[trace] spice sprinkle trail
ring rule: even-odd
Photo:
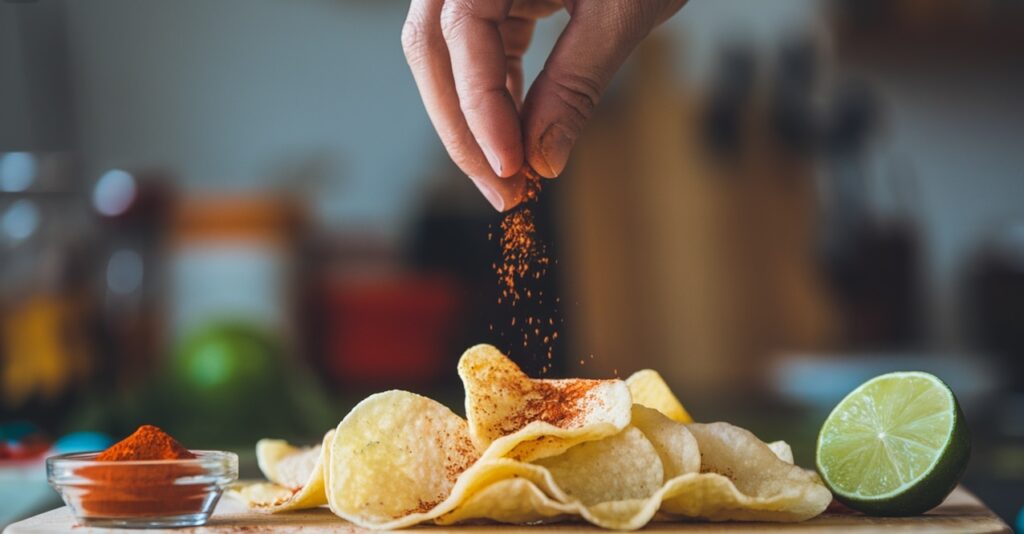
[[[516,329],[523,349],[529,348],[531,341],[539,342],[544,348],[546,360],[541,368],[541,375],[552,370],[554,343],[558,338],[561,319],[556,320],[560,299],[555,298],[546,309],[551,310],[547,317],[536,317],[523,312],[526,301],[544,305],[544,291],[531,289],[531,283],[545,278],[552,263],[545,244],[538,239],[535,218],[530,206],[538,199],[543,178],[527,164],[523,172],[526,178],[526,187],[522,204],[506,215],[500,224],[501,234],[498,241],[500,249],[500,261],[491,264],[497,276],[500,293],[497,302],[512,308],[510,327]]]

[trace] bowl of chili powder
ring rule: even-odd
[[[47,458],[47,478],[82,525],[104,527],[159,528],[198,526],[206,523],[223,492],[224,487],[237,479],[237,457],[234,453],[219,451],[189,450],[155,426],[143,425],[131,435],[102,452],[68,454]]]

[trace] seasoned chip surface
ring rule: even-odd
[[[258,463],[271,483],[234,487],[228,493],[261,510],[278,512],[328,504],[334,513],[362,527],[391,530],[428,522],[443,524],[484,520],[513,523],[537,523],[577,517],[604,528],[622,530],[640,529],[656,517],[692,520],[800,521],[822,513],[832,496],[817,476],[792,464],[792,453],[785,442],[765,444],[748,431],[725,423],[683,424],[688,415],[658,375],[650,370],[625,382],[618,380],[531,380],[513,362],[489,345],[479,345],[465,352],[458,366],[465,387],[468,422],[432,399],[404,391],[389,391],[366,398],[326,435],[320,448],[301,449],[277,440],[262,440],[257,447]],[[634,405],[631,390],[640,398]]]
[[[622,380],[595,380],[579,379],[557,380],[531,379],[514,363],[490,345],[477,345],[464,353],[459,362],[458,371],[466,389],[466,408],[470,434],[485,458],[510,457],[525,461],[558,454],[578,443],[613,435],[628,426],[632,402],[628,389]]]

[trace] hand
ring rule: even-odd
[[[402,33],[402,46],[431,120],[450,156],[499,212],[510,209],[523,200],[524,179],[520,172],[527,163],[543,177],[554,178],[562,172],[572,147],[611,78],[631,52],[652,29],[680,9],[686,0],[413,0]],[[571,17],[542,69],[524,101],[522,58],[530,42],[536,21],[564,7]]]

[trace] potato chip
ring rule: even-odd
[[[450,512],[437,518],[434,523],[445,525],[474,520],[487,520],[505,523],[534,523],[554,520],[579,513],[577,504],[570,504],[553,499],[533,482],[523,478],[511,478],[498,481],[485,487],[469,497]]]
[[[649,498],[612,501],[581,508],[580,514],[591,523],[608,529],[629,530],[640,528],[661,512],[667,517],[677,516],[714,520],[775,521],[800,521],[819,515],[831,500],[831,495],[813,472],[808,472],[784,462],[765,444],[745,430],[722,423],[710,425],[688,425],[699,446],[702,458],[701,473],[685,473],[669,480]]]
[[[641,431],[633,427],[629,427],[619,434],[599,440],[581,443],[556,456],[538,460],[534,463],[549,470],[558,486],[572,498],[587,506],[606,502],[649,497],[663,485],[664,468],[657,452]]]
[[[325,438],[321,447],[302,449],[278,440],[262,440],[257,446],[257,460],[269,483],[234,486],[227,491],[258,509],[275,512],[328,504],[334,513],[364,528],[395,529],[432,521],[440,525],[483,520],[511,523],[549,522],[577,516],[606,529],[632,530],[643,527],[654,518],[771,521],[799,521],[820,514],[832,499],[816,474],[792,465],[792,451],[786,442],[763,443],[748,431],[723,423],[686,425],[689,416],[656,371],[640,371],[625,382],[618,380],[531,380],[513,362],[489,345],[479,345],[464,353],[458,369],[465,386],[468,422],[433,400],[405,391],[390,391],[369,397],[354,408]]]
[[[700,452],[696,440],[684,424],[672,420],[657,410],[634,404],[632,411],[632,418],[631,425],[639,429],[651,443],[661,460],[664,470],[664,479],[668,480],[687,473],[700,472]]]
[[[229,494],[254,509],[271,513],[319,507],[327,504],[324,479],[326,461],[324,457],[325,445],[333,440],[334,430],[325,435],[323,444],[315,447],[301,448],[293,446],[281,440],[262,440],[256,444],[257,462],[262,472],[272,482],[242,485]]]
[[[700,454],[696,440],[685,425],[674,421],[656,410],[635,404],[632,411],[631,429],[639,430],[650,443],[662,465],[664,481],[669,481],[682,475],[698,473],[700,468]],[[638,498],[615,499],[580,507],[578,513],[588,521],[601,527],[619,530],[633,530],[645,526],[658,512],[663,497],[671,488],[664,485],[645,495],[638,491]],[[628,447],[624,454],[633,454],[636,445]],[[577,446],[589,445],[597,441]]]
[[[624,531],[640,529],[647,525],[657,513],[661,504],[664,487],[651,496],[643,499],[632,499],[616,501],[611,501],[580,509],[580,515],[590,523],[607,529]]]
[[[293,490],[279,484],[271,482],[237,482],[225,489],[225,496],[232,498],[241,502],[252,508],[261,508],[268,509],[276,504],[287,502],[294,494]]]
[[[787,442],[780,440],[766,444],[772,452],[781,460],[792,465],[794,463],[794,459],[791,447]]]
[[[271,439],[263,439],[256,443],[256,456],[258,465],[261,471],[270,482],[292,489],[297,489],[303,486],[307,481],[322,453],[321,445],[303,448],[294,446],[283,440]]]
[[[466,422],[446,407],[428,398],[404,391],[390,391],[370,396],[354,408],[337,427],[333,441],[329,445],[330,471],[327,495],[331,510],[340,516],[362,526],[374,528],[395,528],[416,523],[439,515],[433,509],[448,498],[459,476],[476,461],[478,455],[469,435]]]
[[[636,529],[646,524],[659,508],[664,469],[658,451],[639,429],[632,426],[613,436],[578,444],[559,455],[538,460],[530,464],[503,459],[520,473],[521,478],[500,480],[471,495],[449,513],[437,519],[436,523],[445,524],[476,519],[488,519],[503,522],[529,522],[554,520],[566,515],[578,515],[596,525],[613,529]],[[668,419],[659,413],[652,411],[654,420],[666,422],[676,427],[657,429],[656,433],[667,434],[671,429],[689,434],[685,427]],[[678,445],[687,441],[665,439],[664,447],[682,452]],[[694,449],[683,453],[699,458],[694,441],[687,444]]]
[[[581,379],[559,380],[531,379],[510,360],[491,345],[477,345],[464,353],[459,362],[458,371],[466,389],[466,408],[470,435],[485,459],[505,456],[525,461],[556,455],[583,441],[594,440],[616,434],[629,424],[632,401],[628,389],[622,380],[589,380]]]
[[[713,520],[776,521],[801,521],[819,515],[831,503],[832,495],[814,474],[781,460],[770,448],[747,430],[724,423],[688,425],[690,430],[696,439],[701,453],[701,474],[681,475],[667,484],[661,511],[683,516]]]
[[[663,469],[657,451],[638,428],[629,427],[620,433],[610,437],[578,444],[559,455],[538,460],[533,465],[508,459],[494,460],[489,462],[504,462],[509,470],[505,475],[515,472],[517,477],[501,479],[471,494],[449,512],[435,520],[439,524],[485,519],[513,523],[549,521],[572,515],[581,516],[595,525],[616,529],[634,529],[644,526],[658,509],[660,498],[650,499],[662,487]],[[475,467],[463,475],[468,480]]]
[[[690,423],[694,421],[657,371],[646,369],[632,374],[626,381],[634,403],[659,411],[675,421],[683,423]]]
[[[572,500],[557,486],[550,472],[539,466],[507,459],[480,460],[461,474],[447,497],[442,501],[429,509],[423,510],[419,509],[383,522],[371,517],[367,517],[357,512],[341,516],[363,527],[379,529],[391,529],[402,528],[432,520],[449,523],[473,518],[501,520],[515,513],[529,514],[532,505],[527,502],[515,502],[514,499],[530,499],[519,487],[515,496],[505,494],[503,503],[494,502],[493,498],[500,494],[501,489],[491,490],[481,498],[472,499],[492,485],[514,480],[528,482],[548,499],[545,503],[567,503]],[[546,517],[552,515],[557,508],[558,514],[578,509],[572,505],[553,507],[538,503],[537,512]],[[344,471],[334,467],[335,473],[328,476],[329,482]],[[385,487],[389,487],[394,482],[382,478]]]

